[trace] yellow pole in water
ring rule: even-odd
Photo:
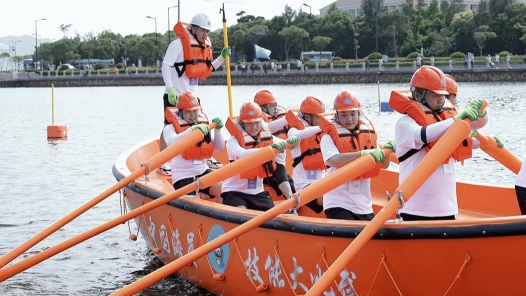
[[[378,97],[379,109],[379,113],[381,113],[381,105],[380,90],[380,83],[381,82],[377,81],[378,91]]]
[[[54,125],[54,84],[51,85],[52,89],[52,125]]]
[[[233,118],[233,112],[232,91],[231,83],[230,64],[230,57],[228,54],[225,58],[226,75],[227,79],[228,100],[229,102],[229,116]],[[228,33],[227,29],[226,18],[224,8],[224,2],[220,11],[223,15],[223,24],[224,42],[224,46],[228,48]]]

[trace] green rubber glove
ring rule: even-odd
[[[231,47],[229,46],[230,47],[225,47],[221,50],[220,59],[222,61],[224,61],[225,60],[227,55],[230,56],[231,54]]]
[[[372,156],[375,160],[377,162],[382,162],[385,156],[385,154],[383,150],[379,148],[374,148],[376,149],[370,149],[362,150],[361,152],[361,156],[368,154]]]
[[[285,147],[286,145],[285,141],[280,141],[280,142],[272,144],[271,147],[274,148],[278,149],[280,152],[284,152]]]
[[[483,102],[482,104],[482,100],[478,99],[475,99],[469,103],[469,106],[472,106],[476,108],[476,109],[480,109],[481,106],[482,108]]]
[[[223,127],[223,123],[221,119],[217,117],[216,117],[211,121],[217,124],[216,125],[215,130],[219,131]]]
[[[396,152],[396,146],[394,140],[390,140],[384,144],[383,147],[386,149],[390,149],[393,151],[391,152]]]
[[[177,104],[179,94],[175,91],[173,87],[171,87],[167,90],[168,96],[168,100],[171,105],[176,106]]]
[[[503,148],[504,146],[504,145],[500,139],[495,136],[493,138],[496,140],[497,144],[497,145],[499,148]]]
[[[292,145],[291,146],[289,149],[291,150],[295,148],[299,145],[299,138],[296,136],[292,136],[294,137],[290,137],[287,139],[287,143]]]
[[[474,138],[474,137],[478,136],[479,133],[477,129],[474,130],[473,129],[470,135],[470,137]]]
[[[190,128],[192,128],[192,130],[196,130],[197,129],[201,131],[204,135],[204,136],[208,135],[209,131],[209,126],[205,124],[196,124],[198,125],[194,125]]]
[[[470,104],[465,110],[458,114],[454,116],[454,120],[469,118],[473,121],[475,121],[479,118],[479,114],[478,109],[476,106],[477,105],[472,105]]]

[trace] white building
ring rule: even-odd
[[[332,4],[336,4],[339,10],[347,11],[351,16],[356,17],[363,15],[362,4],[362,0],[338,0],[320,9],[320,16],[325,16]],[[407,3],[405,0],[384,0],[383,5],[389,10],[394,10],[400,8]],[[464,10],[477,10],[480,2],[480,0],[463,0]],[[524,3],[526,4],[526,0],[517,0],[517,2]],[[432,1],[430,0],[423,1],[428,4]],[[419,1],[414,0],[415,5]]]

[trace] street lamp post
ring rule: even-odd
[[[168,45],[170,44],[171,40],[170,23],[170,9],[173,8],[177,7],[178,9],[178,22],[180,21],[179,18],[179,5],[176,5],[177,6],[168,7],[168,32],[167,30],[168,34]],[[178,3],[179,4],[179,0]]]
[[[21,40],[18,40],[14,41],[14,58],[17,59],[16,48],[16,43],[23,41]],[[19,60],[15,61],[15,68],[18,72],[18,61]]]
[[[147,16],[147,18],[154,19],[155,23],[155,38],[156,36],[155,42],[156,46],[155,55],[155,59],[157,59],[158,54],[157,50],[158,52],[158,42],[157,37],[158,39],[157,34],[157,24],[156,19],[155,17]],[[157,61],[155,64],[157,68]]]
[[[41,34],[39,34],[35,36],[38,36],[39,41],[38,44],[39,48],[41,45]],[[33,32],[32,35],[35,35]]]
[[[155,23],[155,31],[156,41],[156,45],[158,44],[157,37],[157,24],[156,19],[155,17],[147,16],[147,18],[154,19]]]
[[[311,7],[310,5],[303,3],[305,4],[301,4],[304,6],[309,7],[309,13],[310,11],[309,15],[312,16],[312,12]]]
[[[38,34],[37,25],[38,21],[42,21],[46,20],[44,17],[43,19],[35,20],[35,59],[34,66],[35,70],[37,69],[38,61],[38,43],[37,45],[38,39]]]

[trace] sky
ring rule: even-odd
[[[46,19],[37,23],[38,35],[43,39],[59,40],[65,36],[58,28],[62,25],[72,25],[67,37],[73,37],[77,32],[82,36],[92,31],[95,36],[106,30],[125,36],[131,34],[142,34],[155,32],[155,21],[157,25],[157,33],[165,33],[168,29],[168,8],[179,4],[177,0],[154,0],[142,2],[131,1],[95,0],[81,2],[66,0],[34,0],[24,1],[24,5],[12,0],[5,0],[1,5],[3,13],[0,18],[0,37],[7,36],[35,35],[35,20]],[[247,15],[261,16],[268,20],[283,13],[286,5],[297,11],[301,9],[309,14],[309,7],[302,4],[311,5],[312,15],[319,15],[321,9],[337,0],[223,0],[179,0],[180,10],[180,20],[188,23],[196,13],[206,13],[212,21],[212,30],[222,29],[222,15],[219,11],[223,3],[225,7],[227,26],[235,24],[237,19],[236,14],[244,10]],[[170,18],[170,30],[176,24],[178,16],[178,7],[169,8]],[[157,19],[148,19],[147,15]],[[134,3],[142,3],[138,6]]]

